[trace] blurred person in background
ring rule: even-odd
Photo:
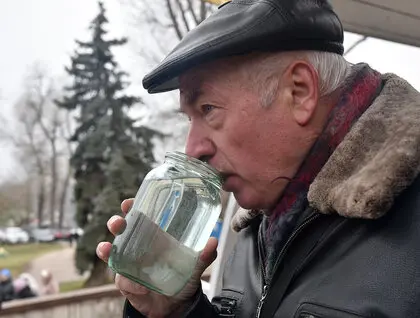
[[[51,295],[59,293],[59,286],[52,274],[49,270],[42,270],[41,273],[41,295]]]
[[[39,290],[38,285],[34,277],[28,273],[22,273],[19,277],[14,280],[13,282],[15,297],[17,299],[31,298],[39,295]]]
[[[2,269],[0,272],[0,303],[12,300],[15,298],[14,288],[13,283],[13,279],[11,273],[9,269]]]

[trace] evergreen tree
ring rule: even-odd
[[[86,286],[93,286],[106,283],[106,265],[96,257],[95,250],[99,241],[113,240],[105,224],[111,216],[120,212],[120,204],[122,200],[134,196],[142,180],[154,162],[152,138],[157,132],[145,127],[136,127],[134,122],[127,114],[129,107],[141,101],[138,97],[124,95],[123,91],[128,84],[122,80],[126,74],[119,70],[111,49],[126,43],[126,39],[105,39],[107,33],[104,27],[107,21],[103,4],[99,2],[99,13],[91,23],[90,29],[92,36],[89,42],[76,41],[78,47],[71,59],[71,66],[65,70],[72,78],[72,85],[66,88],[67,96],[56,102],[58,106],[77,113],[77,127],[72,138],[76,145],[76,149],[70,161],[75,173],[75,197],[77,209],[76,221],[85,231],[77,246],[76,265],[80,272],[91,271]]]

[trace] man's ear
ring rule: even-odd
[[[305,61],[294,61],[287,69],[284,75],[288,79],[287,81],[290,86],[289,90],[291,99],[291,109],[293,117],[300,126],[306,126],[314,116],[319,97],[318,80],[318,75],[313,66]]]

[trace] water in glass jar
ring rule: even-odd
[[[136,197],[143,199],[137,200],[126,217],[128,226],[123,232],[115,238],[108,265],[116,272],[153,290],[166,295],[174,295],[182,289],[191,277],[198,259],[200,252],[204,247],[219,216],[220,210],[220,202],[215,188],[200,178],[189,178],[150,180],[144,181]]]

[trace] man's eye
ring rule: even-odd
[[[207,114],[211,112],[211,111],[215,109],[216,108],[212,105],[208,104],[205,104],[201,106],[201,109],[203,114]]]

